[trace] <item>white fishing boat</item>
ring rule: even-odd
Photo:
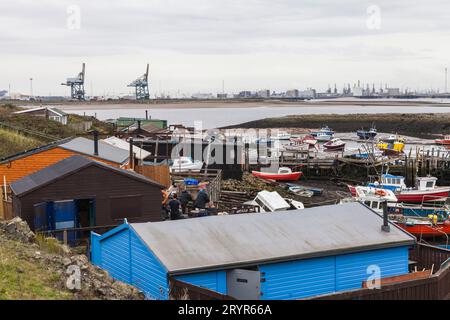
[[[279,132],[277,135],[272,137],[272,139],[277,140],[287,140],[291,139],[292,135],[290,133],[284,132]]]
[[[340,138],[335,138],[324,144],[324,148],[328,150],[344,150],[345,148],[346,143],[339,139]]]
[[[389,203],[397,203],[398,200],[394,193],[390,190],[379,189],[370,187],[365,187],[359,186],[355,188],[356,190],[355,200],[365,204],[365,205],[369,207],[373,210],[379,213],[383,213],[383,202],[387,201]]]
[[[174,172],[200,172],[204,164],[202,161],[197,160],[193,161],[192,158],[188,157],[180,157],[182,158],[174,159],[172,164],[169,170],[173,173]]]
[[[320,132],[316,134],[315,137],[316,138],[318,142],[326,142],[331,140],[332,138],[333,140],[333,136],[327,133],[323,132]]]

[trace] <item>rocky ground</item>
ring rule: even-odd
[[[333,129],[338,132],[355,132],[362,128],[369,129],[373,124],[377,128],[379,132],[392,133],[426,139],[432,139],[450,133],[450,113],[443,113],[435,114],[427,113],[425,114],[364,114],[342,115],[333,114],[321,115],[300,115],[275,118],[270,118],[244,123],[226,128],[248,128],[261,129],[280,128],[303,129],[313,129],[320,128],[325,125],[329,125]]]
[[[135,288],[113,279],[106,272],[91,264],[85,255],[74,254],[68,247],[61,245],[53,238],[44,238],[36,235],[31,231],[26,223],[19,218],[15,218],[10,221],[0,222],[0,299],[78,299],[82,300],[89,299],[116,300],[144,300],[144,295]]]
[[[290,192],[287,185],[283,183],[279,183],[275,185],[264,181],[264,180],[256,178],[248,173],[244,173],[242,181],[230,179],[222,181],[222,190],[245,192],[247,195],[248,199],[253,199],[259,191],[265,190],[270,191],[277,191],[281,196],[302,202],[307,207],[312,207],[321,205],[334,204],[338,203],[343,198],[351,196],[345,183],[338,181],[328,180],[306,180],[305,178],[295,183],[302,186],[323,189],[323,194],[319,196],[314,196],[310,198],[299,196]]]

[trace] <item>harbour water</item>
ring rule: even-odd
[[[450,113],[450,107],[444,106],[386,106],[362,106],[350,105],[328,106],[306,106],[291,106],[287,107],[275,106],[248,107],[216,108],[149,108],[149,116],[156,119],[167,119],[169,124],[181,124],[187,126],[193,126],[195,121],[202,121],[202,126],[206,129],[217,128],[272,117],[279,117],[291,115],[320,114],[350,114],[365,113],[369,114],[386,113]],[[73,109],[73,106],[67,108],[63,106],[58,107],[67,112],[82,115],[96,116],[100,120],[114,119],[121,117],[128,117],[145,118],[145,108],[134,109],[132,105],[123,105],[123,108],[113,108],[109,109],[105,106],[97,108],[91,106],[88,108]]]

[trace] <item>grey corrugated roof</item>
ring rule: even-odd
[[[339,205],[320,207],[302,210],[270,213],[217,216],[157,223],[145,223],[131,224],[132,227],[171,274],[176,274],[236,267],[259,263],[276,262],[346,253],[383,248],[414,244],[416,238],[391,224],[391,233],[381,231],[382,217],[362,204],[356,203]]]
[[[11,184],[11,191],[17,196],[21,196],[55,181],[89,166],[94,165],[122,174],[149,184],[155,185],[161,188],[165,188],[162,185],[143,176],[132,171],[122,169],[110,166],[100,162],[95,161],[79,155],[76,155],[65,159],[53,165],[43,169],[33,174],[27,176]],[[97,179],[94,175],[93,179]]]
[[[99,141],[98,146],[98,156],[94,156],[94,141],[86,138],[78,137],[60,145],[59,147],[87,155],[88,155],[121,164],[127,162],[129,155],[128,151],[111,145],[105,142]]]

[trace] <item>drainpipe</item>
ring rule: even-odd
[[[382,228],[381,226],[382,231],[389,233],[390,231],[390,227],[388,219],[388,203],[389,202],[385,201],[383,203],[383,223]]]
[[[94,139],[94,155],[97,156],[99,155],[98,148],[98,133],[99,135],[98,131],[94,130],[96,131],[93,131]]]
[[[129,141],[129,149],[130,153],[129,156],[130,168],[134,170],[134,160],[133,143],[133,138],[130,138]]]

